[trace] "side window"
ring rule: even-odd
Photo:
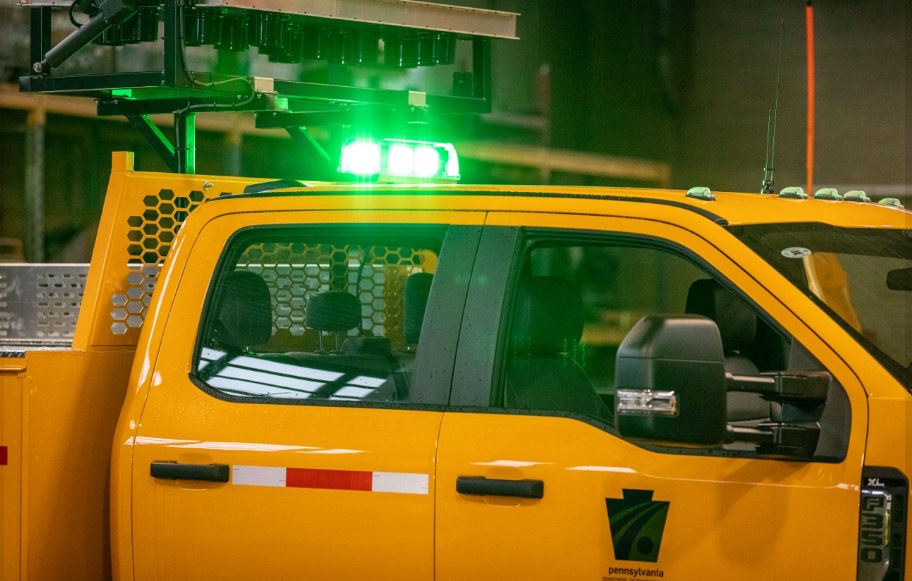
[[[724,351],[726,372],[743,377],[793,369],[812,370],[821,368],[805,351],[769,324],[757,310],[720,282],[716,276],[679,253],[644,242],[567,244],[541,241],[529,247],[512,294],[512,310],[504,360],[499,404],[507,408],[581,415],[612,427],[614,420],[615,376],[617,350],[633,326],[645,315],[695,314],[711,318],[718,325]],[[726,418],[730,430],[752,431],[760,425],[783,421],[798,414],[804,422],[822,414],[824,409],[788,409],[755,393],[728,392]],[[836,391],[829,415],[836,428],[830,431],[838,441],[823,446],[836,455],[847,446],[848,405],[841,387],[833,385],[830,391]],[[725,447],[731,451],[754,452],[756,444],[731,441]]]
[[[195,382],[224,396],[262,400],[377,402],[409,402],[413,389],[411,378],[416,356],[420,350],[422,325],[445,229],[385,226],[324,228],[304,226],[295,228],[252,228],[235,237],[226,249],[205,305],[203,324],[193,368]]]

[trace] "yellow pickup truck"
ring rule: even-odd
[[[753,579],[906,580],[908,475],[912,469],[912,212],[831,191],[810,197],[793,188],[775,195],[665,190],[526,186],[261,184],[253,179],[134,172],[131,154],[117,154],[89,272],[45,276],[37,286],[39,326],[49,338],[59,319],[79,315],[71,345],[52,340],[13,345],[14,323],[0,329],[0,577],[4,581],[70,580],[387,579]]]

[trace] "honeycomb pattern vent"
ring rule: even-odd
[[[195,190],[177,195],[172,189],[162,189],[156,194],[149,194],[142,198],[143,209],[142,214],[129,216],[128,220],[128,264],[127,289],[125,293],[114,293],[111,298],[111,332],[116,335],[126,334],[129,329],[141,327],[147,310],[159,271],[181,226],[192,211],[208,198],[230,194],[226,192],[219,194],[209,190]]]
[[[273,333],[287,332],[294,336],[305,335],[305,314],[308,295],[329,290],[345,290],[358,297],[362,307],[362,328],[351,333],[367,332],[375,336],[385,336],[395,344],[402,342],[403,304],[403,291],[406,278],[413,273],[422,271],[428,251],[403,247],[315,244],[269,242],[249,246],[239,258],[237,268],[256,272],[267,282],[273,301]]]

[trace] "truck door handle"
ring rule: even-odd
[[[229,466],[224,464],[210,464],[206,465],[194,464],[183,464],[172,461],[153,461],[150,466],[150,475],[154,478],[174,480],[197,480],[227,483],[229,480]]]
[[[543,498],[544,485],[543,481],[527,479],[521,480],[493,479],[477,476],[457,476],[456,491],[461,494],[476,495],[510,496],[517,497],[537,499]]]

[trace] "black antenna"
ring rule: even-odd
[[[776,85],[774,104],[773,108],[768,111],[768,118],[764,172],[761,188],[761,194],[774,194],[775,152],[776,131],[780,88],[781,66],[782,40],[783,36],[784,20],[780,20],[780,29],[777,62]]]

